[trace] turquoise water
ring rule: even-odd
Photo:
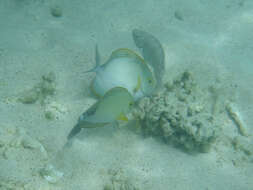
[[[205,189],[232,190],[253,190],[253,154],[252,133],[253,71],[252,59],[253,3],[249,0],[226,0],[222,1],[192,0],[159,0],[122,1],[110,0],[105,1],[91,0],[60,1],[32,0],[0,0],[0,189],[28,189],[77,190],[122,189],[127,190],[131,189],[150,190],[158,189],[191,190]],[[98,128],[84,129],[73,141],[70,148],[66,148],[67,136],[78,120],[79,116],[99,100],[90,92],[90,85],[95,76],[94,73],[83,73],[95,66],[95,44],[99,46],[101,63],[105,63],[112,51],[118,48],[128,48],[143,56],[141,50],[136,46],[132,37],[132,31],[135,27],[155,36],[161,44],[165,55],[165,65],[162,88],[151,97],[143,98],[129,114],[129,121]]]

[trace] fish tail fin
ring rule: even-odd
[[[143,48],[144,46],[145,41],[144,38],[145,36],[143,35],[146,35],[146,32],[143,31],[138,29],[133,29],[132,32],[132,36],[134,40],[135,44],[138,48]]]
[[[79,123],[77,123],[72,129],[68,135],[67,138],[69,141],[71,139],[78,134],[81,130],[82,129]]]
[[[95,48],[95,56],[96,66],[93,68],[89,70],[84,72],[84,73],[95,72],[97,71],[100,66],[100,54],[98,49],[98,45],[96,43]]]
[[[68,149],[72,147],[73,141],[75,139],[68,139],[66,143],[64,144],[63,149],[63,150]]]

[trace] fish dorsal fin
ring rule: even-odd
[[[110,57],[110,59],[112,59],[124,57],[129,57],[137,60],[142,62],[143,63],[144,63],[144,59],[137,54],[133,51],[129,49],[125,48],[118,48],[120,49],[115,49],[117,50],[113,51]]]

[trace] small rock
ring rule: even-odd
[[[51,7],[50,11],[52,16],[57,17],[61,17],[62,15],[62,8],[58,6],[54,6],[52,7]]]
[[[50,164],[48,165],[44,168],[42,168],[39,172],[39,173],[44,179],[50,183],[54,184],[56,183],[63,177],[64,173],[59,171],[55,169],[53,165]]]
[[[174,17],[179,20],[181,21],[185,20],[184,19],[181,12],[177,10],[177,11],[174,12]]]

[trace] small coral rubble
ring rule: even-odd
[[[139,190],[139,188],[134,185],[131,181],[132,180],[127,179],[127,177],[126,177],[121,169],[115,170],[111,169],[113,170],[109,170],[108,173],[110,175],[110,179],[109,183],[106,184],[103,189],[106,190]]]
[[[42,76],[42,80],[32,88],[22,93],[18,99],[21,102],[25,104],[32,104],[39,100],[41,104],[44,104],[47,97],[54,94],[56,90],[56,84],[55,82],[56,78],[54,73],[52,72],[51,72],[46,75],[44,75]]]

